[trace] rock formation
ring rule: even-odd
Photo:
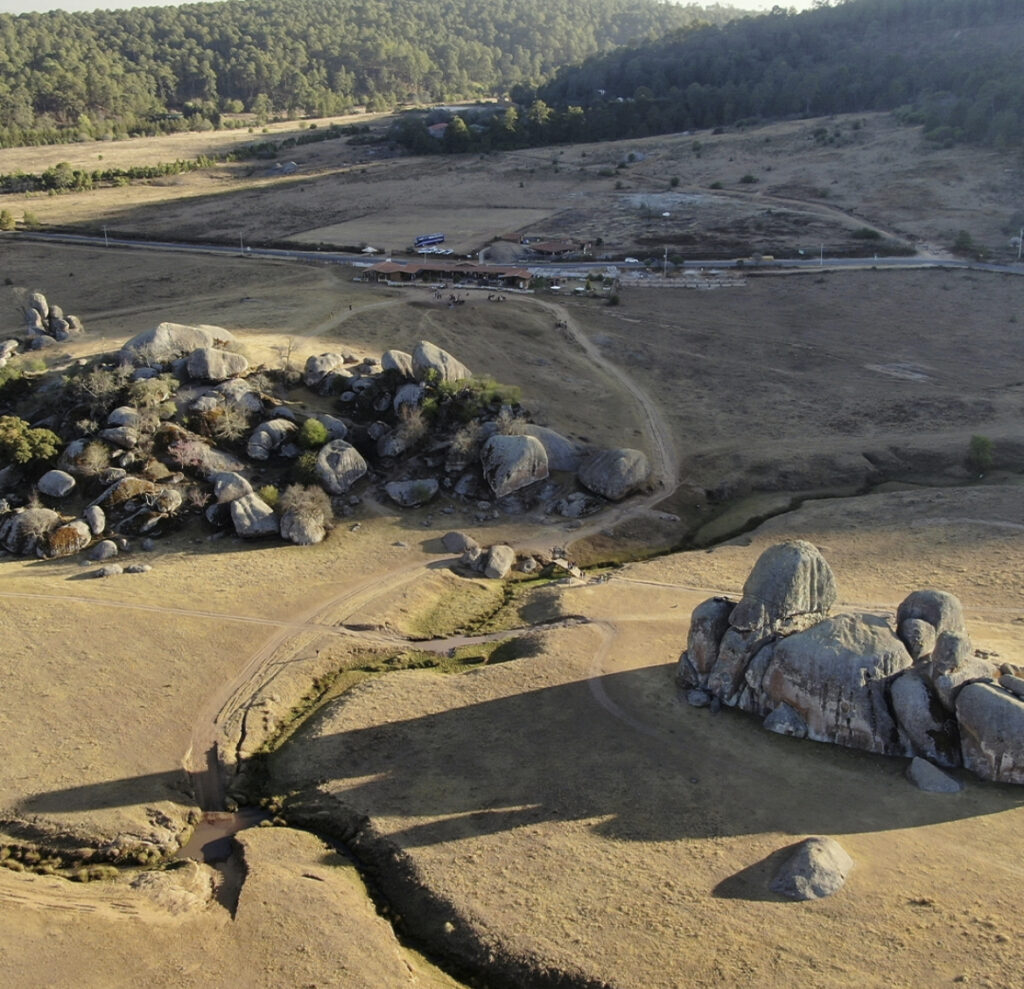
[[[1024,784],[1024,699],[1012,689],[1014,676],[999,678],[988,658],[974,652],[966,634],[960,602],[949,593],[931,590],[914,591],[898,606],[896,629],[877,616],[866,614],[829,614],[837,596],[832,570],[815,547],[801,540],[769,547],[755,564],[738,602],[716,597],[703,602],[693,612],[687,646],[679,661],[677,675],[692,704],[702,706],[712,701],[758,715],[768,730],[893,756],[917,757],[936,767],[970,769],[983,779]]]

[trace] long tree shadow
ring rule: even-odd
[[[953,796],[921,793],[902,777],[906,762],[773,735],[740,713],[694,710],[673,695],[670,669],[658,666],[549,686],[468,704],[461,703],[456,677],[426,681],[430,704],[449,697],[452,707],[412,718],[347,729],[345,697],[316,716],[267,763],[273,792],[296,792],[296,810],[332,809],[342,816],[379,821],[405,847],[427,846],[487,834],[499,834],[543,821],[586,820],[599,833],[615,840],[656,841],[776,832],[798,835],[880,831],[915,827],[1007,811],[1024,805],[1024,788],[985,784],[964,773],[968,788]],[[54,815],[165,801],[191,805],[193,797],[183,769],[171,770],[42,793],[22,801],[19,813]],[[517,664],[502,665],[514,675]]]

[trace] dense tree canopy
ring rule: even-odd
[[[585,119],[579,128],[585,139],[634,136],[732,124],[744,120],[898,109],[935,139],[1007,145],[1020,142],[1024,129],[1024,78],[1019,57],[1024,49],[1024,13],[1020,0],[850,0],[798,14],[777,8],[770,14],[670,35],[659,40],[589,57],[582,65],[564,68],[535,93],[518,90],[519,99],[539,98],[565,114],[575,106]]]
[[[676,5],[663,0],[229,0],[223,3],[91,12],[0,15],[0,145],[66,140],[218,124],[221,112],[248,110],[262,118],[274,114],[334,114],[360,103],[383,109],[403,100],[439,101],[505,93],[516,84],[538,85],[562,66],[621,44],[634,44],[700,23],[723,22],[736,13],[729,8]]]

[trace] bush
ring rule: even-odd
[[[723,188],[722,182],[716,180],[710,184],[709,188],[713,190],[718,190]]]
[[[753,184],[759,181],[757,177],[749,173],[743,175],[739,180],[741,184]]]
[[[319,485],[308,485],[294,484],[287,487],[279,499],[278,509],[281,514],[289,513],[325,526],[332,520],[333,516],[330,497]]]
[[[318,419],[310,418],[305,421],[299,431],[298,439],[301,446],[306,449],[318,449],[327,443],[329,436],[327,428]]]
[[[851,237],[862,240],[882,240],[882,235],[879,231],[869,227],[861,227],[851,232]]]
[[[983,474],[991,468],[994,457],[994,443],[989,437],[981,435],[972,435],[968,450],[967,461],[970,468],[978,473]]]
[[[607,301],[607,305],[612,306],[618,306],[620,303],[620,296],[616,293],[612,293],[609,297]]]
[[[39,428],[31,428],[28,422],[15,416],[2,416],[0,420],[0,459],[19,464],[24,464],[34,461],[49,461],[56,457],[61,447],[60,438],[51,430]]]
[[[257,490],[257,495],[270,507],[276,510],[280,502],[281,497],[277,486],[267,484]]]
[[[299,484],[314,484],[318,481],[317,464],[318,451],[310,450],[305,450],[296,460],[291,474]]]
[[[0,231],[13,231],[15,228],[15,221],[13,215],[6,209],[0,210]]]

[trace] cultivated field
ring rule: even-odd
[[[150,574],[87,582],[79,563],[0,559],[3,642],[1,841],[153,849],[173,844],[200,809],[187,768],[201,776],[206,743],[216,739],[225,764],[253,750],[308,692],[312,678],[406,649],[405,634],[438,626],[461,595],[437,536],[450,527],[520,547],[565,547],[580,562],[629,559],[695,539],[709,546],[626,566],[602,582],[522,588],[494,618],[521,658],[454,676],[423,668],[368,678],[321,710],[272,760],[268,781],[292,825],[356,837],[398,927],[435,952],[477,959],[487,985],[548,967],[615,985],[1014,986],[1024,957],[1018,909],[1021,793],[973,781],[955,798],[920,793],[902,779],[903,763],[771,736],[740,715],[692,710],[675,694],[672,677],[694,604],[715,593],[737,594],[760,550],[786,537],[820,545],[839,579],[840,607],[890,615],[909,590],[933,585],[961,596],[975,645],[1019,663],[1024,528],[1016,476],[1024,460],[1019,334],[1024,280],[977,271],[861,271],[758,277],[725,292],[623,288],[619,307],[543,294],[491,305],[482,294],[452,310],[423,291],[364,286],[344,267],[21,243],[0,235],[0,326],[16,331],[25,294],[38,288],[86,323],[82,340],[43,352],[52,366],[105,350],[162,320],[218,324],[243,334],[252,358],[276,363],[342,347],[370,355],[430,338],[480,372],[518,386],[535,418],[582,442],[639,446],[652,458],[654,491],[573,529],[566,521],[519,515],[480,525],[473,504],[400,515],[370,497],[319,546],[244,545],[193,526],[157,544]],[[290,237],[341,223],[343,240],[435,226],[449,208],[467,251],[526,222],[537,232],[591,238],[631,251],[664,232],[663,205],[684,233],[736,223],[708,236],[759,248],[846,235],[862,223],[941,247],[960,226],[997,241],[1004,161],[918,148],[911,132],[872,117],[861,128],[840,121],[845,144],[818,147],[806,122],[737,135],[685,137],[458,161],[393,159],[342,171],[310,156],[296,180],[225,175],[222,194],[202,199],[219,178],[27,201],[46,223],[66,219],[167,236]],[[456,985],[402,945],[373,909],[352,870],[309,834],[283,827],[242,833],[234,867],[163,874],[162,885],[85,884],[0,869],[0,978],[8,985]],[[838,836],[857,864],[843,892],[816,904],[781,903],[764,891],[778,848],[816,833]],[[964,461],[972,434],[993,438],[997,467],[979,484]],[[795,496],[836,494],[785,512]],[[341,153],[330,143],[309,148],[311,156]],[[574,615],[577,624],[528,627]]]

